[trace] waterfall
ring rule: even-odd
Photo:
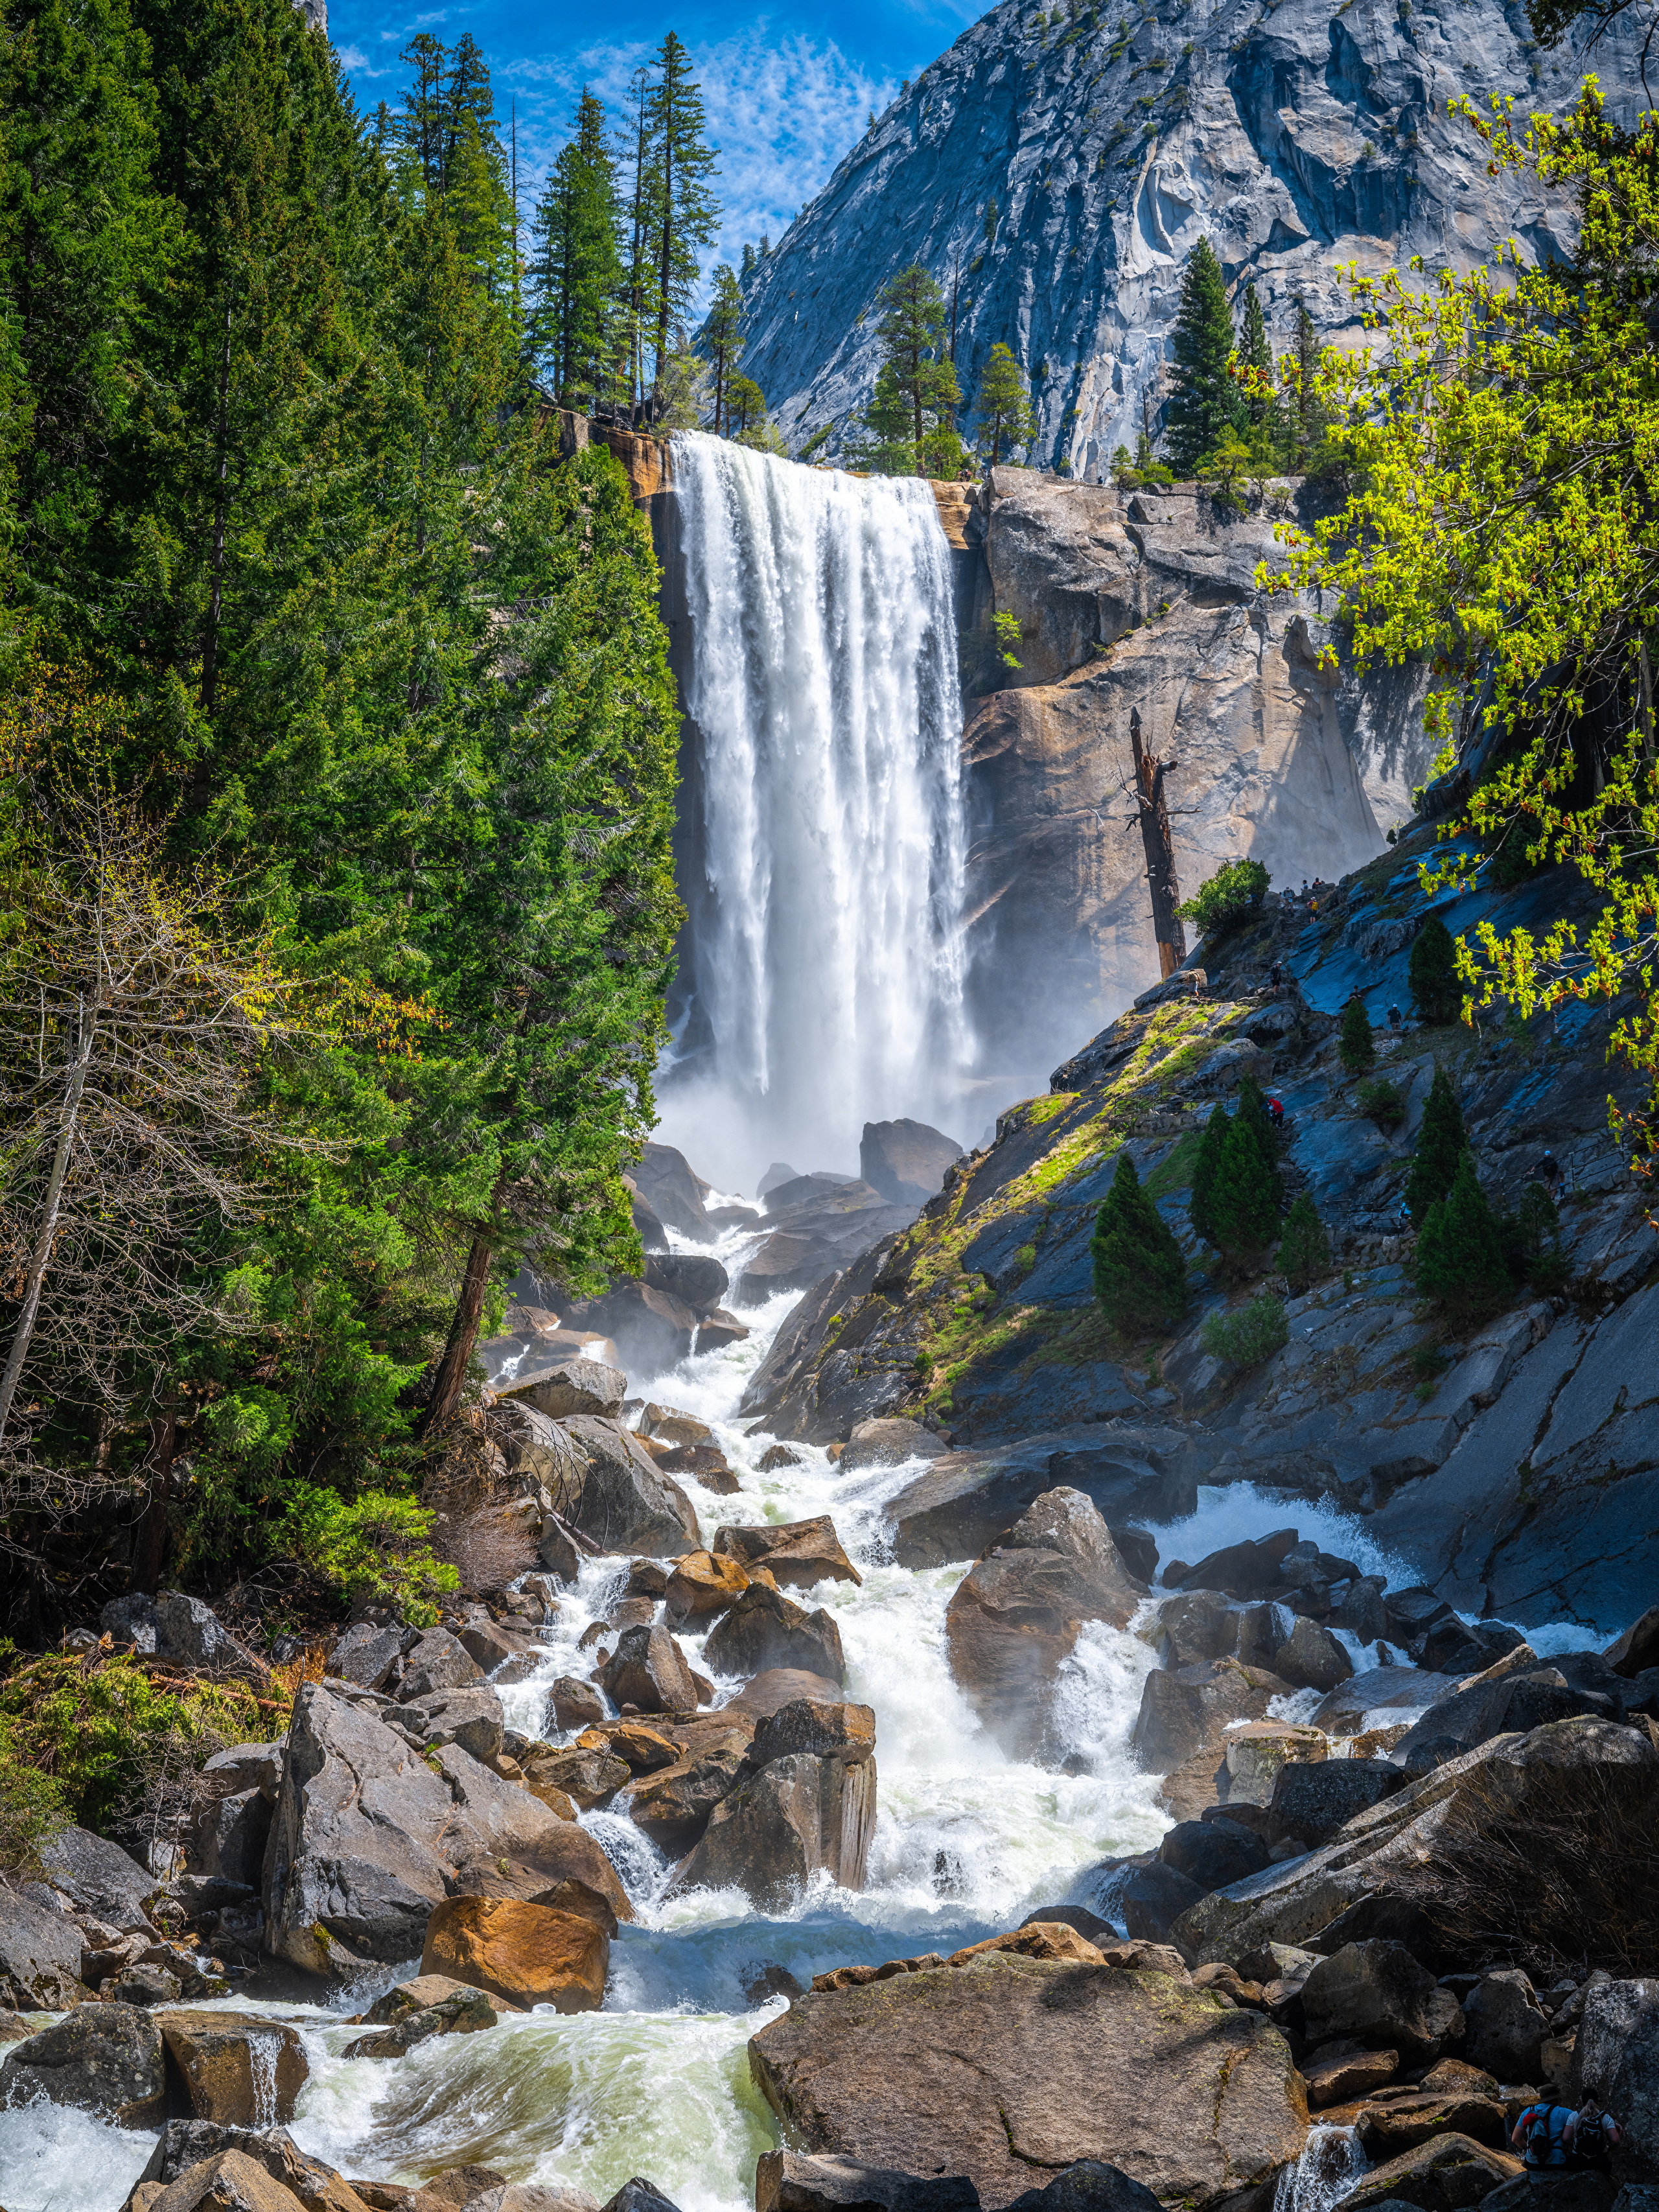
[[[859,479],[769,457],[708,435],[686,432],[673,440],[672,476],[690,642],[682,678],[696,738],[683,806],[682,889],[690,912],[670,1064],[664,1072],[665,1133],[726,1188],[751,1188],[769,1162],[786,1158],[800,1170],[854,1168],[863,1121],[910,1115],[968,1140],[962,1075],[967,1055],[961,943],[964,849],[960,764],[961,714],[949,550],[928,486],[916,479]]]
[[[1368,2168],[1355,2129],[1316,2123],[1311,2128],[1299,2160],[1280,2174],[1275,2194],[1274,2212],[1329,2212],[1358,2183]]]

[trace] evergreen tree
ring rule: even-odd
[[[885,473],[927,474],[930,454],[938,461],[939,442],[962,397],[954,368],[945,354],[946,314],[940,289],[921,264],[911,264],[889,281],[877,297],[882,315],[876,331],[883,349],[875,395],[865,417],[872,440],[866,464]]]
[[[1413,1276],[1419,1291],[1456,1315],[1469,1315],[1488,1309],[1506,1297],[1514,1286],[1503,1252],[1499,1224],[1476,1177],[1473,1155],[1465,1150],[1460,1158],[1447,1196],[1429,1206],[1419,1235]]]
[[[1280,1187],[1276,1141],[1259,1086],[1248,1076],[1241,1082],[1239,1104],[1228,1122],[1207,1206],[1218,1249],[1231,1267],[1240,1273],[1249,1269],[1273,1239],[1279,1227]]]
[[[1464,985],[1457,972],[1455,942],[1437,915],[1428,914],[1413,942],[1408,965],[1408,981],[1413,998],[1424,1019],[1431,1024],[1445,1023],[1455,1018],[1462,1007]]]
[[[1213,1107],[1201,1138],[1191,1188],[1189,1217],[1194,1231],[1206,1243],[1214,1247],[1219,1243],[1212,1205],[1230,1121],[1225,1107],[1218,1101]]]
[[[1036,436],[1037,424],[1030,403],[1027,380],[1011,349],[1005,343],[994,344],[979,384],[974,407],[978,426],[977,450],[982,465],[990,466],[1027,446]]]
[[[1228,368],[1235,342],[1222,269],[1206,237],[1200,240],[1189,255],[1182,277],[1180,306],[1173,338],[1174,392],[1166,413],[1170,453],[1177,477],[1192,476],[1202,457],[1215,449],[1228,428],[1242,434],[1247,417],[1243,397]]]
[[[751,379],[735,374],[731,380],[727,399],[726,435],[740,442],[766,420],[766,402],[761,388]]]
[[[729,388],[743,349],[741,326],[743,303],[739,282],[729,264],[722,264],[716,270],[713,301],[702,332],[702,344],[714,374],[714,428],[718,434],[729,435]]]
[[[1413,1217],[1420,1224],[1431,1206],[1444,1199],[1450,1190],[1459,1164],[1468,1147],[1468,1139],[1451,1078],[1443,1067],[1437,1067],[1425,1109],[1404,1198]]]
[[[1237,345],[1239,361],[1250,377],[1243,396],[1247,420],[1243,434],[1251,462],[1262,468],[1278,467],[1283,435],[1282,412],[1275,386],[1273,358],[1256,286],[1252,281],[1245,288]]]
[[[753,275],[757,264],[757,257],[752,244],[745,241],[742,249],[740,274],[742,282],[746,283]]]
[[[614,162],[607,140],[603,106],[586,88],[579,100],[574,135],[556,156],[532,217],[529,284],[532,355],[547,364],[556,393],[564,405],[588,409],[605,393],[613,373],[624,283],[619,234],[621,220]]]
[[[670,350],[671,324],[685,324],[701,273],[699,251],[711,243],[719,230],[720,208],[709,188],[718,155],[706,142],[706,117],[701,89],[690,76],[690,56],[672,30],[665,37],[655,62],[659,75],[645,105],[651,184],[647,232],[654,283],[656,374],[660,377]]]
[[[1291,427],[1295,467],[1306,471],[1312,462],[1328,427],[1327,413],[1317,391],[1321,352],[1313,322],[1304,301],[1297,302],[1293,411]]]
[[[1177,1242],[1141,1186],[1130,1157],[1121,1153],[1111,1188],[1099,1211],[1091,1244],[1094,1287],[1099,1304],[1114,1327],[1125,1335],[1166,1328],[1179,1319],[1186,1304],[1186,1270]]]
[[[1376,1056],[1372,1027],[1362,998],[1355,991],[1345,1003],[1341,1017],[1339,1040],[1339,1055],[1345,1069],[1350,1076],[1365,1074],[1374,1066]]]
[[[625,137],[629,182],[623,216],[627,230],[625,334],[628,351],[628,384],[630,404],[637,404],[645,392],[647,337],[655,318],[657,277],[653,244],[657,222],[657,204],[659,174],[653,159],[650,110],[651,89],[648,70],[636,69],[629,85],[630,115]]]
[[[1279,1268],[1298,1295],[1329,1270],[1331,1255],[1328,1235],[1309,1194],[1304,1191],[1296,1197],[1285,1218],[1278,1256]]]

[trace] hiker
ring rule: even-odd
[[[1284,1120],[1284,1109],[1281,1100],[1275,1095],[1270,1095],[1266,1101],[1267,1110],[1271,1122],[1275,1129],[1281,1128]]]
[[[1620,2124],[1592,2101],[1577,2109],[1542,2100],[1524,2108],[1518,2116],[1510,2138],[1511,2145],[1520,2150],[1529,2177],[1535,2181],[1566,2169],[1596,2165],[1623,2138]]]
[[[1387,1010],[1387,1018],[1390,1031],[1397,1036],[1401,1032],[1402,1023],[1401,1011],[1396,1004],[1391,1004]]]
[[[1553,1199],[1556,1195],[1561,1176],[1560,1164],[1551,1150],[1547,1148],[1538,1166],[1537,1176]]]
[[[1269,972],[1269,987],[1277,992],[1283,985],[1283,967],[1281,962],[1275,960],[1271,965]]]

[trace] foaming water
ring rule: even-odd
[[[674,437],[672,476],[692,645],[686,704],[699,732],[698,775],[684,810],[698,851],[682,878],[690,911],[685,1004],[659,1086],[666,1135],[715,1176],[744,1181],[769,1160],[789,1157],[805,1168],[842,1166],[864,1121],[905,1115],[956,1129],[966,1054],[961,947],[965,851],[960,759],[961,717],[950,552],[931,491],[917,479],[854,477],[769,457],[696,432]]]
[[[117,2129],[74,2108],[42,2102],[0,2112],[0,2175],[7,2212],[116,2212],[149,2160],[155,2139],[152,2133]]]

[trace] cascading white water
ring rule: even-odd
[[[699,736],[696,773],[687,791],[689,952],[674,1055],[662,1084],[665,1135],[726,1187],[750,1188],[769,1161],[785,1156],[800,1168],[854,1166],[864,1121],[914,1115],[962,1137],[962,1073],[966,1059],[961,931],[965,851],[960,770],[961,716],[949,550],[928,486],[916,480],[855,477],[774,459],[698,433],[674,438],[672,477],[690,637],[686,702]]]

